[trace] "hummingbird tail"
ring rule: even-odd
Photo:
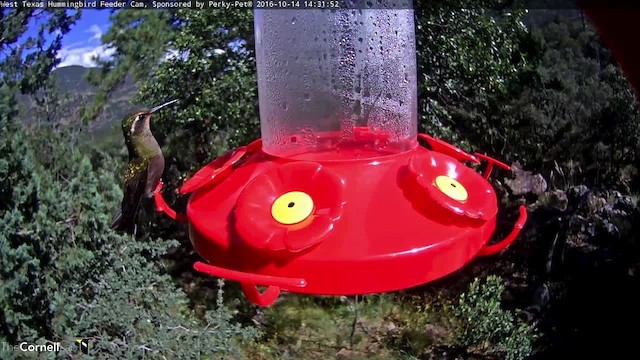
[[[111,229],[118,231],[125,232],[129,234],[135,234],[136,230],[136,226],[132,218],[125,218],[120,210],[114,217],[110,226]]]

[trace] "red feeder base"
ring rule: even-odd
[[[425,135],[418,136],[427,142],[431,150],[418,146],[416,142],[405,144],[408,150],[371,157],[367,149],[374,151],[389,138],[386,134],[373,132],[365,128],[357,128],[355,138],[358,144],[333,144],[338,134],[326,133],[317,138],[329,144],[326,151],[284,158],[263,153],[260,140],[230,152],[206,166],[184,184],[181,193],[191,193],[186,216],[174,213],[165,203],[158,188],[155,194],[157,208],[177,220],[188,222],[191,241],[196,250],[209,264],[198,262],[193,267],[200,272],[240,282],[245,294],[253,303],[263,306],[272,305],[282,290],[319,295],[353,295],[392,291],[420,285],[444,276],[462,267],[475,257],[494,254],[506,248],[517,236],[527,217],[525,207],[520,207],[520,216],[512,232],[504,240],[492,245],[487,245],[495,229],[497,209],[496,195],[487,180],[494,166],[510,169],[507,165],[481,154],[470,155],[451,145]],[[478,157],[488,163],[483,176],[461,162],[479,162]],[[259,293],[255,285],[267,286],[265,293]],[[362,143],[376,143],[369,148]]]

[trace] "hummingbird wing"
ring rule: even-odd
[[[147,172],[145,190],[145,197],[152,197],[153,193],[159,182],[164,171],[165,164],[165,160],[161,151],[149,161]]]
[[[147,176],[147,166],[146,162],[139,158],[135,158],[128,165],[125,175],[124,195],[122,200],[120,212],[115,216],[111,226],[112,229],[133,233],[135,226],[135,221],[140,201],[144,193]]]

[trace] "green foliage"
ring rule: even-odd
[[[517,79],[528,70],[536,50],[522,21],[525,10],[490,11],[498,8],[503,1],[466,2],[460,1],[442,3],[424,1],[416,13],[416,38],[418,50],[419,101],[419,111],[423,125],[427,132],[452,141],[469,141],[481,134],[491,142],[500,135],[500,124],[490,117],[490,104],[493,99],[504,95],[508,90],[509,83]]]
[[[578,182],[601,188],[618,187],[627,192],[640,182],[637,169],[640,145],[640,107],[621,71],[593,28],[577,9],[556,16],[543,13],[528,14],[516,8],[499,10],[501,1],[489,1],[490,5],[476,4],[463,7],[464,1],[444,4],[435,3],[422,6],[416,13],[419,79],[419,112],[426,131],[470,149],[492,153],[510,162],[518,161],[549,176],[564,177],[565,172]],[[524,21],[530,22],[530,31],[524,26]]]
[[[130,66],[138,52],[147,53],[145,46],[138,50],[140,42],[130,26],[149,35],[166,32],[164,26],[168,23],[159,21],[155,17],[166,19],[170,22],[169,34],[162,35],[164,40],[154,38],[153,42],[166,42],[163,48],[171,54],[161,59],[157,53],[145,55],[147,59],[156,58],[144,67],[146,75],[139,78],[139,93],[134,102],[143,103],[150,107],[170,99],[180,99],[179,103],[155,116],[151,128],[162,147],[166,160],[166,170],[163,178],[167,189],[177,188],[181,180],[230,148],[248,143],[259,137],[259,126],[257,114],[257,85],[255,75],[255,60],[251,44],[253,40],[253,20],[251,11],[206,11],[177,10],[161,15],[146,15],[137,19],[133,14],[119,16],[128,21],[116,21],[103,40],[112,39],[116,51],[112,60],[112,66],[106,66],[101,70],[107,76]],[[154,219],[154,223],[169,233],[174,225],[162,220]],[[146,217],[143,210],[138,224],[144,227]],[[174,193],[166,193],[168,200],[174,203]],[[124,32],[131,32],[130,36],[118,35]],[[129,21],[135,18],[135,22],[132,26]]]
[[[405,307],[390,294],[359,296],[356,304],[353,298],[297,295],[284,295],[278,305],[262,309],[259,322],[265,327],[261,340],[251,344],[247,358],[264,360],[289,358],[320,359],[336,358],[394,360],[411,358],[407,353],[420,354],[413,349],[396,347],[390,340],[406,327],[401,321],[418,316],[412,308]],[[415,341],[421,345],[427,341],[416,337]],[[416,344],[415,349],[425,349]]]
[[[61,47],[62,36],[67,33],[80,15],[79,11],[71,16],[65,9],[55,10],[46,10],[38,9],[32,10],[0,9],[0,51],[4,53],[0,61],[0,78],[8,85],[13,88],[17,88],[23,93],[34,94],[48,78],[50,72],[61,61],[55,56]],[[31,19],[37,21],[39,25],[35,35],[23,36]],[[59,32],[48,44],[45,38],[45,34]]]
[[[176,15],[183,22],[172,46],[177,55],[155,67],[151,78],[145,80],[141,85],[139,101],[152,104],[173,98],[181,99],[178,112],[161,114],[153,130],[165,137],[164,143],[169,154],[179,154],[185,170],[194,170],[193,166],[218,155],[229,147],[241,145],[258,137],[257,98],[253,50],[238,42],[253,37],[252,15],[251,11],[224,11],[196,12],[181,9]],[[188,158],[196,158],[195,162],[189,162]]]
[[[109,59],[95,59],[99,67],[90,70],[87,75],[87,81],[98,89],[93,102],[82,109],[82,120],[88,122],[95,119],[105,106],[109,97],[117,87],[123,84],[127,76],[131,76],[137,82],[148,77],[151,71],[166,52],[175,33],[172,29],[175,19],[171,11],[161,10],[153,11],[129,9],[112,13],[110,30],[103,36],[102,41],[115,51],[116,56]]]
[[[0,200],[0,211],[7,211],[26,202],[33,189],[22,189],[22,193],[16,194],[13,188],[13,184],[20,182],[24,179],[31,177],[33,165],[29,158],[22,158],[20,155],[27,151],[22,134],[16,132],[17,124],[11,120],[17,113],[15,94],[5,83],[0,86]]]
[[[189,307],[188,298],[165,272],[161,257],[178,243],[173,240],[150,238],[140,241],[109,230],[110,219],[122,196],[118,180],[113,173],[114,161],[105,153],[97,150],[85,155],[78,151],[77,142],[68,131],[60,131],[48,126],[34,127],[28,135],[18,123],[15,96],[17,88],[34,92],[40,91],[47,83],[52,62],[48,57],[55,58],[56,47],[44,51],[41,46],[26,58],[33,60],[32,69],[21,72],[21,68],[11,73],[12,80],[0,84],[0,249],[0,317],[4,320],[0,325],[0,342],[13,345],[20,341],[43,344],[53,341],[61,341],[63,349],[61,354],[50,353],[49,357],[78,357],[73,345],[76,337],[90,338],[91,356],[101,358],[135,359],[144,357],[181,359],[213,358],[240,353],[238,341],[253,339],[257,334],[254,329],[232,324],[232,315],[222,304],[222,291],[218,295],[217,307],[209,309],[201,319]],[[21,355],[1,346],[0,359],[11,359]],[[29,22],[29,15],[23,18],[13,13],[7,20]],[[16,58],[6,57],[0,65],[5,66]],[[8,44],[14,42],[21,35],[17,32]],[[3,42],[7,32],[3,29]]]
[[[169,248],[176,245],[176,241],[156,240],[136,242],[127,236],[116,234],[108,228],[111,211],[122,195],[112,172],[105,168],[94,168],[88,158],[73,150],[65,149],[65,138],[50,134],[48,140],[57,143],[62,151],[51,156],[47,168],[35,163],[29,147],[23,147],[24,152],[5,152],[2,161],[15,171],[2,172],[2,183],[10,182],[13,193],[5,204],[11,204],[12,208],[0,211],[1,285],[0,293],[1,315],[5,320],[0,336],[7,344],[19,341],[60,341],[68,346],[78,336],[90,338],[96,355],[117,358],[138,358],[145,354],[155,357],[164,356],[181,359],[238,352],[235,338],[251,339],[256,332],[230,323],[231,315],[223,306],[207,314],[202,322],[189,310],[186,295],[177,289],[171,278],[160,270],[155,263]],[[25,146],[24,136],[3,132],[3,136],[14,136]],[[4,360],[13,354],[3,354]]]
[[[530,355],[535,334],[533,329],[528,325],[516,319],[512,313],[501,308],[501,297],[504,290],[504,283],[499,277],[491,275],[482,282],[478,278],[471,284],[468,292],[461,295],[458,303],[454,310],[454,316],[458,326],[455,343],[466,348],[473,346],[479,347],[486,353],[493,353],[502,354],[504,358],[510,360],[523,359]]]
[[[504,148],[511,158],[518,159],[529,167],[554,172],[558,175],[573,170],[576,181],[597,187],[618,186],[628,191],[633,179],[625,175],[630,166],[637,164],[640,136],[640,120],[638,103],[622,73],[607,49],[602,45],[594,29],[581,18],[568,16],[567,18],[555,17],[534,31],[534,35],[541,41],[545,51],[536,69],[535,76],[539,81],[528,83],[514,84],[512,97],[495,104],[495,117],[501,118],[504,123],[503,139],[497,144],[497,148]]]
[[[180,99],[176,112],[167,111],[158,114],[152,129],[163,145],[163,150],[169,159],[178,154],[181,162],[176,164],[180,172],[191,171],[230,147],[246,143],[258,137],[259,128],[257,118],[257,98],[253,49],[245,45],[253,36],[252,11],[214,11],[202,12],[186,10],[180,10],[173,13],[174,21],[171,28],[171,42],[168,46],[172,56],[148,66],[148,76],[141,78],[139,95],[134,101],[151,106],[169,99]],[[135,37],[115,37],[125,26],[126,22],[116,22],[105,36],[105,40],[113,38],[117,47],[113,63],[126,65],[138,50],[139,39]],[[154,28],[153,32],[160,32],[160,28],[147,18],[140,18],[137,27]],[[134,15],[125,15],[128,19]]]

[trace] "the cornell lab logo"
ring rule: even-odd
[[[84,354],[89,354],[89,343],[88,339],[76,339],[77,347],[80,352]]]

